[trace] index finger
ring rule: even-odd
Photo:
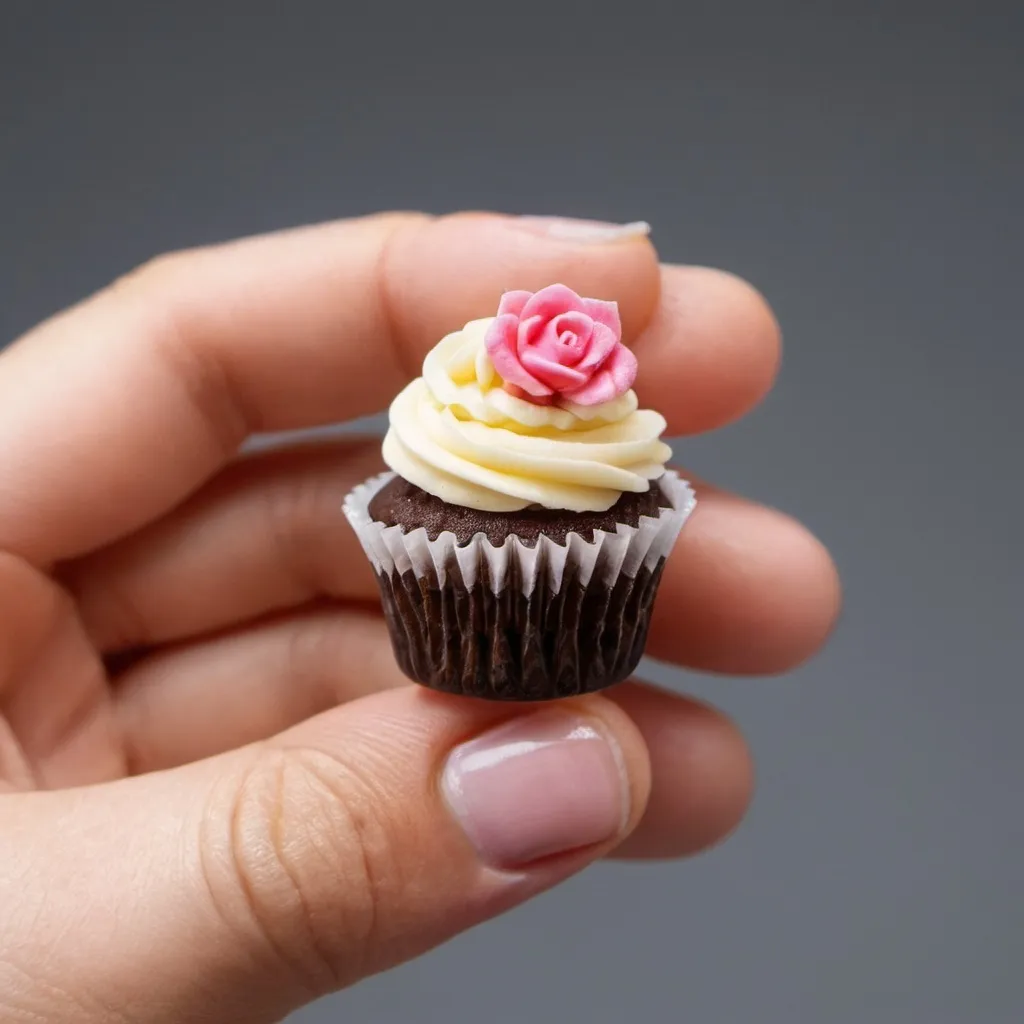
[[[380,410],[419,368],[423,355],[437,339],[475,317],[489,315],[506,289],[536,289],[560,280],[581,293],[619,301],[627,340],[636,336],[652,315],[659,292],[658,259],[643,233],[627,232],[589,244],[552,235],[535,222],[484,214],[464,214],[435,219],[415,214],[394,214],[300,229],[158,259],[85,302],[34,329],[0,358],[0,548],[43,565],[87,552],[135,529],[176,504],[233,456],[247,434],[337,422]]]

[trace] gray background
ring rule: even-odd
[[[775,395],[742,425],[676,446],[694,470],[801,516],[833,547],[846,584],[845,618],[829,650],[809,666],[778,681],[735,681],[656,673],[722,704],[746,727],[760,765],[760,793],[747,823],[725,847],[688,863],[645,867],[601,865],[549,896],[410,965],[306,1011],[300,1021],[457,1021],[916,1022],[1005,1022],[1024,1018],[1024,939],[1020,639],[1022,622],[1021,437],[1024,120],[1024,18],[1019,4],[634,3],[604,12],[599,5],[380,4],[375,15],[344,4],[66,4],[4,0],[0,12],[0,331],[5,340],[157,251],[302,222],[395,207],[441,211],[469,207],[650,221],[665,259],[723,265],[751,278],[773,300],[787,335],[786,365]]]

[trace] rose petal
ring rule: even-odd
[[[599,368],[613,351],[619,343],[612,330],[604,323],[594,322],[592,335],[589,347],[583,359],[577,364],[577,368],[585,372],[590,372]]]
[[[497,316],[501,316],[507,314],[512,314],[519,317],[525,304],[531,297],[533,293],[525,290],[512,290],[504,293],[500,299]]]
[[[535,316],[543,316],[546,321],[560,314],[570,311],[584,311],[584,300],[568,287],[560,284],[555,284],[544,288],[533,294],[520,311],[520,318],[525,319]]]
[[[535,316],[519,320],[517,336],[517,348],[520,353],[527,347],[540,343],[542,336],[550,321],[541,316]]]
[[[551,321],[552,328],[558,339],[561,350],[565,354],[558,359],[564,365],[575,365],[588,354],[595,325],[594,321],[590,317],[583,313],[573,311],[559,315]],[[570,348],[562,339],[566,332],[571,332],[577,340]]]
[[[556,325],[558,318],[542,323],[538,330],[535,325],[536,321],[540,321],[541,317],[535,317],[527,321],[527,328],[520,324],[517,347],[519,358],[526,364],[527,353],[532,353],[542,359],[555,364],[571,366],[578,362],[582,355],[576,348],[561,341]],[[524,342],[524,335],[529,338]],[[586,379],[584,375],[580,382]]]
[[[544,353],[537,348],[530,348],[523,353],[522,360],[523,365],[535,378],[554,391],[580,388],[586,384],[588,376],[572,368],[545,357]]]
[[[612,330],[616,341],[620,341],[622,336],[622,329],[620,316],[617,303],[613,301],[608,301],[587,298],[582,300],[584,312],[596,322],[604,324]]]
[[[513,315],[508,314],[495,317],[487,327],[484,337],[484,346],[493,363],[497,367],[498,361],[506,358],[506,353],[517,359],[515,355],[515,343],[518,327],[518,319]]]
[[[584,385],[574,390],[564,390],[559,394],[568,402],[581,406],[594,406],[608,402],[616,398],[615,384],[608,372],[600,369],[596,374],[589,379]]]
[[[495,318],[487,328],[484,341],[488,354],[495,369],[505,382],[514,384],[532,395],[539,396],[551,395],[552,390],[532,376],[521,364],[516,348],[516,340],[519,324],[518,318],[510,313]]]
[[[563,391],[563,398],[581,406],[592,406],[614,399],[626,393],[633,385],[637,372],[637,361],[635,355],[627,348],[619,343],[614,349],[600,369],[581,387],[573,391]]]

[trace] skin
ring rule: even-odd
[[[409,685],[394,667],[368,563],[338,511],[346,489],[380,468],[378,442],[344,440],[237,455],[248,433],[317,426],[377,411],[412,377],[437,337],[491,308],[501,291],[562,281],[580,293],[616,299],[640,365],[637,393],[667,416],[672,436],[710,430],[743,416],[770,388],[779,360],[779,330],[764,300],[747,284],[718,270],[661,265],[646,238],[585,244],[549,238],[499,216],[392,214],[302,229],[157,259],[32,331],[0,356],[0,830],[0,1012],[3,1019],[176,1022],[277,1020],[307,1001],[402,961],[548,888],[601,857],[675,859],[716,844],[737,825],[750,800],[753,772],[745,743],[729,720],[706,705],[637,682],[573,702],[573,711],[617,743],[628,776],[629,818],[610,841],[546,859],[500,885],[486,872],[437,791],[438,772],[452,746],[533,710],[445,698]],[[793,519],[701,484],[699,505],[666,567],[648,653],[669,662],[713,672],[759,675],[786,671],[824,642],[840,606],[836,573],[823,547]]]

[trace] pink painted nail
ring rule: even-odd
[[[443,791],[459,822],[484,861],[496,867],[510,868],[525,865],[540,858],[606,841],[621,832],[629,816],[629,788],[621,754],[614,741],[589,721],[562,711],[541,711],[499,727],[455,749],[447,760],[442,779]]]

